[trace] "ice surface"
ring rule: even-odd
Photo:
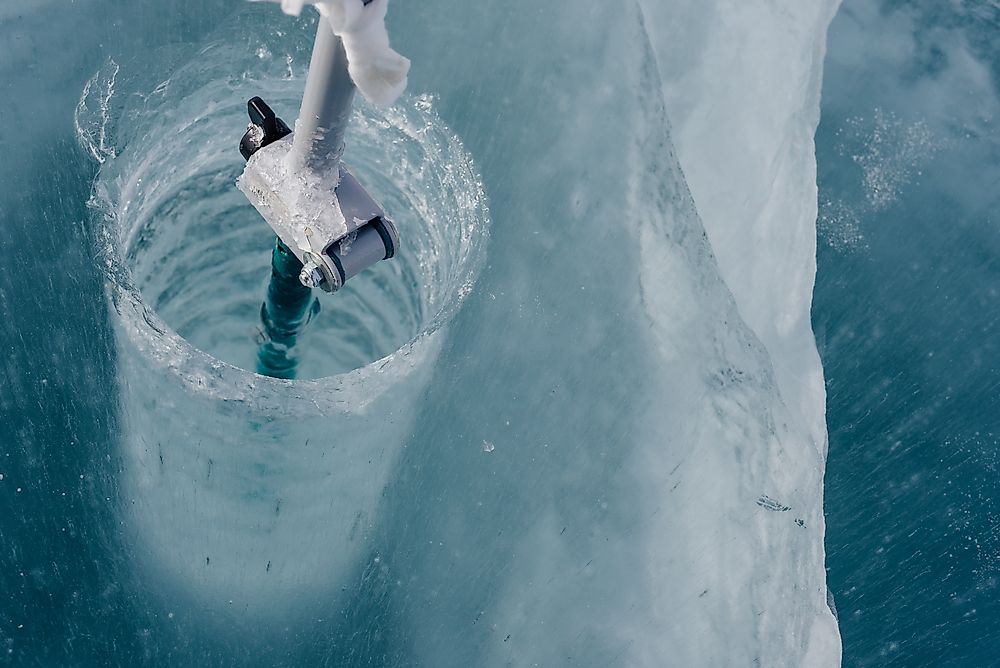
[[[76,123],[86,154],[104,157],[94,188],[96,257],[114,298],[108,313],[114,350],[98,353],[109,417],[87,473],[99,481],[78,492],[84,514],[106,513],[75,529],[91,537],[97,572],[80,578],[86,599],[123,611],[112,634],[93,616],[73,619],[92,654],[142,661],[362,665],[591,665],[596,666],[837,665],[837,638],[823,580],[823,427],[814,390],[797,403],[781,379],[801,374],[808,389],[819,372],[802,320],[811,281],[809,155],[826,7],[780,13],[781,23],[737,21],[705,44],[697,63],[666,56],[661,34],[705,29],[722,6],[675,3],[676,12],[642,12],[637,4],[509,1],[488,8],[464,2],[400,3],[388,18],[401,48],[421,64],[401,111],[383,114],[363,106],[348,137],[348,156],[397,222],[404,251],[323,303],[338,315],[311,332],[319,379],[286,383],[241,371],[266,271],[269,231],[235,187],[246,97],[258,93],[285,115],[294,108],[311,42],[306,18],[273,20],[274,7],[249,4],[186,52],[117,54],[92,83]],[[711,118],[735,146],[729,154],[662,89],[687,68],[686,87],[703,106],[726,89],[711,58],[734,53],[727,37],[751,35],[787,53],[814,54],[765,111],[739,115],[767,85],[745,92]],[[741,201],[713,205],[713,177],[762,202],[779,201],[796,215],[735,219]],[[788,345],[771,334],[750,283],[782,300],[769,313],[788,317]],[[743,263],[714,248],[720,232],[742,239]],[[781,167],[765,180],[740,161]],[[18,473],[4,467],[4,485],[23,487]],[[677,115],[680,140],[676,156],[669,117]],[[776,125],[756,135],[757,125],[780,111]],[[707,170],[736,161],[725,180]]]

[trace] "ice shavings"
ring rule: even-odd
[[[346,220],[341,211],[335,190],[337,183],[336,176],[328,172],[318,173],[311,170],[299,170],[292,172],[288,167],[287,156],[292,146],[292,134],[251,156],[242,175],[237,180],[237,186],[261,214],[284,239],[286,234],[294,241],[293,250],[301,257],[301,251],[323,251],[321,247],[314,248],[314,244],[343,237],[358,228],[357,219]]]
[[[814,473],[822,470],[827,442],[823,372],[811,326],[810,311],[815,267],[817,202],[814,134],[817,126],[826,30],[840,0],[802,3],[795,0],[677,0],[670,2],[641,0],[664,85],[666,110],[674,130],[677,156],[724,281],[734,297],[739,314],[766,349],[788,418],[809,436],[793,450],[800,462],[798,470],[775,468],[772,474],[811,491],[809,527],[820,522],[821,480]],[[841,645],[833,613],[817,604],[810,620],[797,632],[808,638],[806,655],[800,665],[837,665]],[[808,546],[809,581],[822,583],[822,540]],[[813,591],[808,604],[818,601]],[[816,459],[805,448],[814,448]]]
[[[858,117],[847,119],[844,141],[838,148],[842,154],[849,153],[851,158],[863,171],[863,183],[867,202],[873,212],[885,210],[897,200],[900,192],[919,172],[920,166],[938,149],[932,133],[926,122],[920,121],[906,123],[891,113],[876,107],[871,120]]]
[[[116,79],[119,72],[119,66],[113,59],[109,59],[99,71],[86,83],[82,94],[74,113],[74,127],[81,144],[96,161],[102,164],[109,158],[114,158],[116,154],[115,148],[110,141],[108,135],[109,111],[109,102],[114,92]]]

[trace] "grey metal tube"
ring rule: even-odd
[[[355,87],[348,71],[348,61],[342,41],[332,30],[327,20],[320,16],[299,116],[294,129],[293,145],[289,156],[293,169],[308,168],[318,172],[333,169],[338,164],[343,151],[345,130],[351,113]]]

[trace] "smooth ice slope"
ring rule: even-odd
[[[811,326],[811,307],[815,270],[817,201],[814,136],[819,120],[819,102],[828,27],[841,0],[676,0],[669,3],[641,0],[664,84],[664,94],[680,162],[723,276],[736,301],[741,316],[770,353],[771,362],[783,400],[825,458],[827,443],[823,373]],[[832,614],[819,632],[839,655],[839,639]]]
[[[813,137],[819,118],[819,100],[827,29],[841,0],[674,0],[670,2],[640,0],[647,17],[664,84],[664,93],[680,161],[722,272],[744,319],[770,353],[783,399],[801,420],[824,453],[826,448],[825,399],[822,371],[811,328],[810,311],[815,272],[816,170]]]

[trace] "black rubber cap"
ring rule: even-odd
[[[255,96],[248,101],[248,114],[252,125],[257,126],[258,130],[251,128],[245,133],[240,143],[240,152],[246,161],[258,150],[290,134],[291,130],[260,97]]]

